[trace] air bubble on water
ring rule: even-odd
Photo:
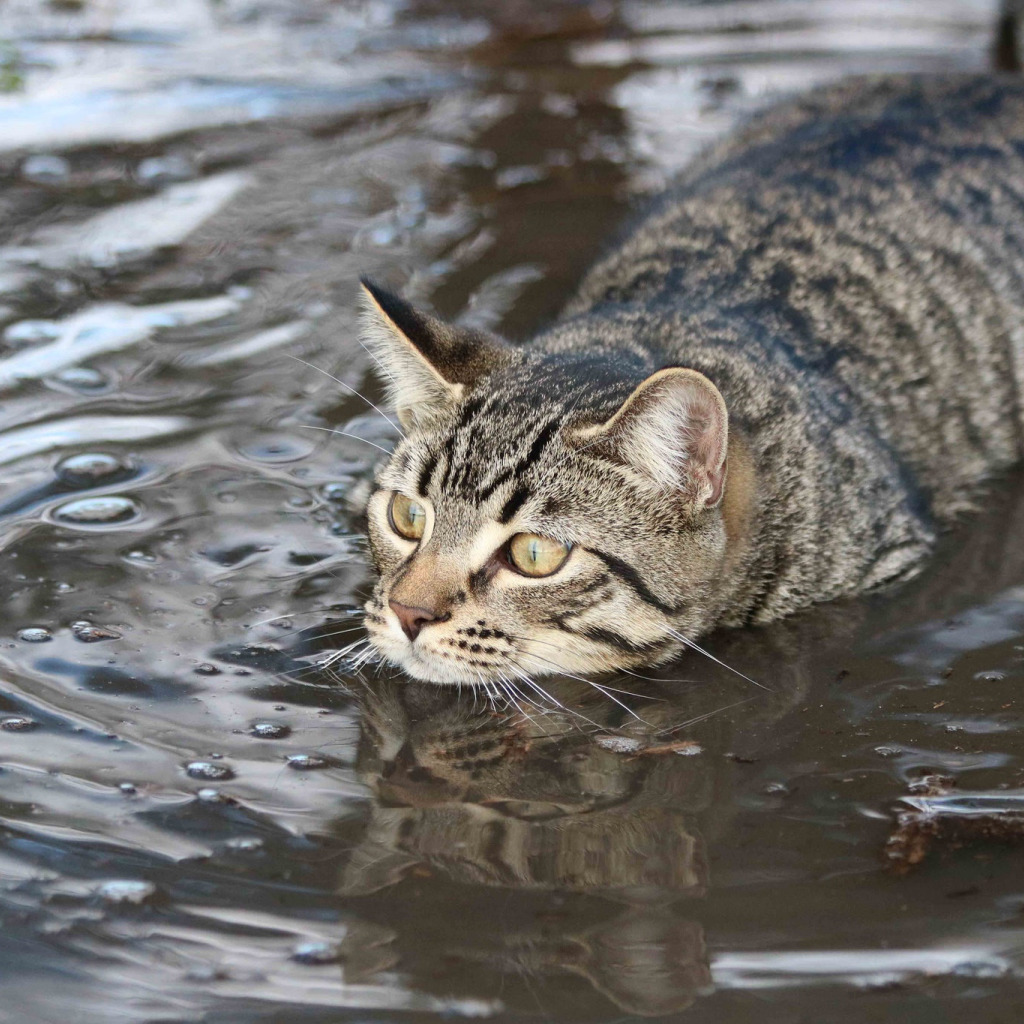
[[[68,387],[81,391],[97,391],[106,388],[109,383],[107,377],[97,370],[87,367],[72,366],[61,370],[54,375],[54,379]]]
[[[216,781],[224,781],[234,778],[235,773],[229,766],[208,761],[194,761],[186,765],[186,773],[193,778]]]
[[[1009,972],[1008,965],[993,961],[965,961],[954,966],[952,972],[955,976],[984,979],[991,979],[1006,976]]]
[[[242,852],[252,852],[261,849],[264,844],[262,839],[255,837],[236,837],[227,840],[226,845],[231,850]]]
[[[43,627],[28,627],[20,630],[17,635],[20,640],[32,643],[43,643],[52,640],[52,635],[50,631]]]
[[[2,336],[4,343],[10,346],[27,346],[55,340],[61,334],[61,327],[52,320],[23,320],[9,325],[4,331]]]
[[[294,754],[288,756],[287,761],[288,767],[300,771],[307,771],[323,769],[331,766],[327,759],[317,755],[307,754]]]
[[[298,963],[310,965],[323,965],[337,963],[340,958],[340,950],[336,944],[325,941],[308,941],[299,944],[294,947],[291,958]]]
[[[185,157],[178,155],[168,155],[160,157],[151,157],[142,160],[137,167],[135,173],[136,179],[142,183],[155,185],[165,183],[185,181],[194,178],[196,173],[195,168]]]
[[[227,980],[230,978],[230,973],[222,967],[210,965],[198,965],[188,969],[185,974],[185,978],[190,981],[206,983]]]
[[[64,483],[76,487],[95,486],[114,477],[131,472],[133,468],[130,462],[106,453],[91,452],[73,455],[60,461],[56,467],[56,473],[59,480]]]
[[[218,803],[224,800],[219,790],[211,787],[199,789],[196,795],[199,800],[204,803]]]
[[[263,739],[282,739],[288,737],[291,732],[290,727],[284,724],[268,722],[258,722],[252,726],[250,732],[255,737]]]
[[[896,747],[882,745],[874,748],[875,753],[884,758],[891,758],[899,756],[902,752],[900,748]]]
[[[104,899],[110,902],[140,904],[155,894],[157,888],[149,881],[111,880],[101,884],[96,891]]]
[[[213,664],[204,662],[196,665],[193,671],[197,674],[208,676],[220,675],[222,670]]]
[[[95,625],[85,620],[72,623],[70,628],[74,637],[81,642],[90,643],[121,639],[123,635],[112,629]]]
[[[999,670],[985,670],[974,675],[974,678],[979,681],[986,682],[998,682],[1006,679],[1006,673]]]
[[[24,716],[8,716],[0,719],[0,730],[8,732],[17,732],[30,731],[38,727],[39,723],[30,717]]]
[[[324,500],[335,503],[341,503],[345,501],[351,487],[351,483],[345,483],[338,481],[332,481],[321,486],[320,493]]]
[[[105,495],[78,499],[61,506],[53,513],[59,521],[80,526],[105,526],[124,523],[138,518],[141,514],[141,510],[137,503],[127,497],[112,495]]]
[[[314,443],[304,439],[300,440],[281,436],[282,437],[262,437],[239,445],[238,452],[243,457],[256,462],[277,464],[295,461],[307,457],[314,449]]]
[[[603,735],[595,738],[595,743],[604,749],[618,753],[630,753],[638,751],[643,745],[642,741],[636,738],[614,735]]]
[[[131,796],[136,795],[138,791],[136,786],[132,783],[128,782],[123,782],[119,784],[118,788],[121,793],[127,796]]]
[[[21,166],[21,174],[24,179],[39,184],[59,184],[67,181],[70,175],[70,163],[64,158],[55,154],[35,154],[26,158]]]

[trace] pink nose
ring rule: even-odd
[[[391,599],[388,604],[398,618],[402,629],[411,642],[415,640],[424,626],[433,622],[443,622],[449,618],[451,613],[441,614],[434,610],[423,607],[405,605]]]

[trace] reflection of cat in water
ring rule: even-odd
[[[721,792],[730,762],[707,756],[670,741],[672,727],[693,716],[693,708],[670,702],[643,704],[644,726],[611,700],[587,698],[584,687],[555,690],[561,704],[579,711],[522,714],[512,709],[474,708],[470,702],[439,688],[375,681],[365,696],[359,773],[374,793],[368,829],[344,870],[341,889],[349,897],[378,892],[429,871],[427,890],[446,893],[455,882],[461,912],[453,923],[450,893],[443,912],[417,914],[417,949],[429,948],[469,966],[486,966],[506,977],[576,973],[629,1014],[655,1015],[684,1009],[710,981],[702,927],[673,906],[704,894],[708,876],[702,831],[708,811],[726,804]],[[518,907],[531,896],[538,902],[540,916],[517,912],[515,923],[494,927],[493,907],[503,904],[496,889],[515,890]],[[554,924],[543,911],[555,893],[567,897]],[[420,919],[437,929],[436,942],[425,942]]]

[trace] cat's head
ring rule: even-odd
[[[639,352],[579,345],[552,352],[516,348],[488,334],[445,324],[366,281],[364,341],[379,367],[405,436],[379,471],[367,509],[369,537],[379,579],[365,607],[370,640],[385,658],[416,678],[444,684],[511,684],[531,695],[528,678],[553,673],[596,673],[665,660],[715,621],[721,599],[720,586],[728,539],[722,508],[728,438],[727,413],[721,394],[705,376],[684,368],[655,369]]]

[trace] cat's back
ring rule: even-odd
[[[788,255],[811,248],[816,257],[827,242],[843,239],[845,229],[856,227],[878,235],[878,248],[897,241],[883,229],[914,226],[907,219],[929,211],[961,224],[993,223],[1000,208],[1012,223],[1024,219],[1024,79],[1000,75],[892,76],[850,79],[767,110],[697,159],[667,192],[653,202],[588,274],[570,308],[575,311],[611,297],[626,298],[673,286],[682,271],[723,271],[725,251],[744,252],[743,270],[754,271],[753,257],[800,235],[818,245],[795,244]]]
[[[860,413],[914,470],[941,516],[956,510],[968,485],[1021,457],[1020,385],[1024,378],[1024,82],[1014,77],[978,76],[903,76],[852,80],[817,91],[766,113],[700,158],[589,273],[568,312],[579,313],[623,304],[652,310],[652,344],[662,346],[668,362],[703,364],[713,375],[717,357],[727,378],[729,359],[760,358],[757,348],[773,347],[812,387],[833,389],[838,404]],[[706,313],[737,323],[749,352],[709,356],[696,332],[669,326]]]

